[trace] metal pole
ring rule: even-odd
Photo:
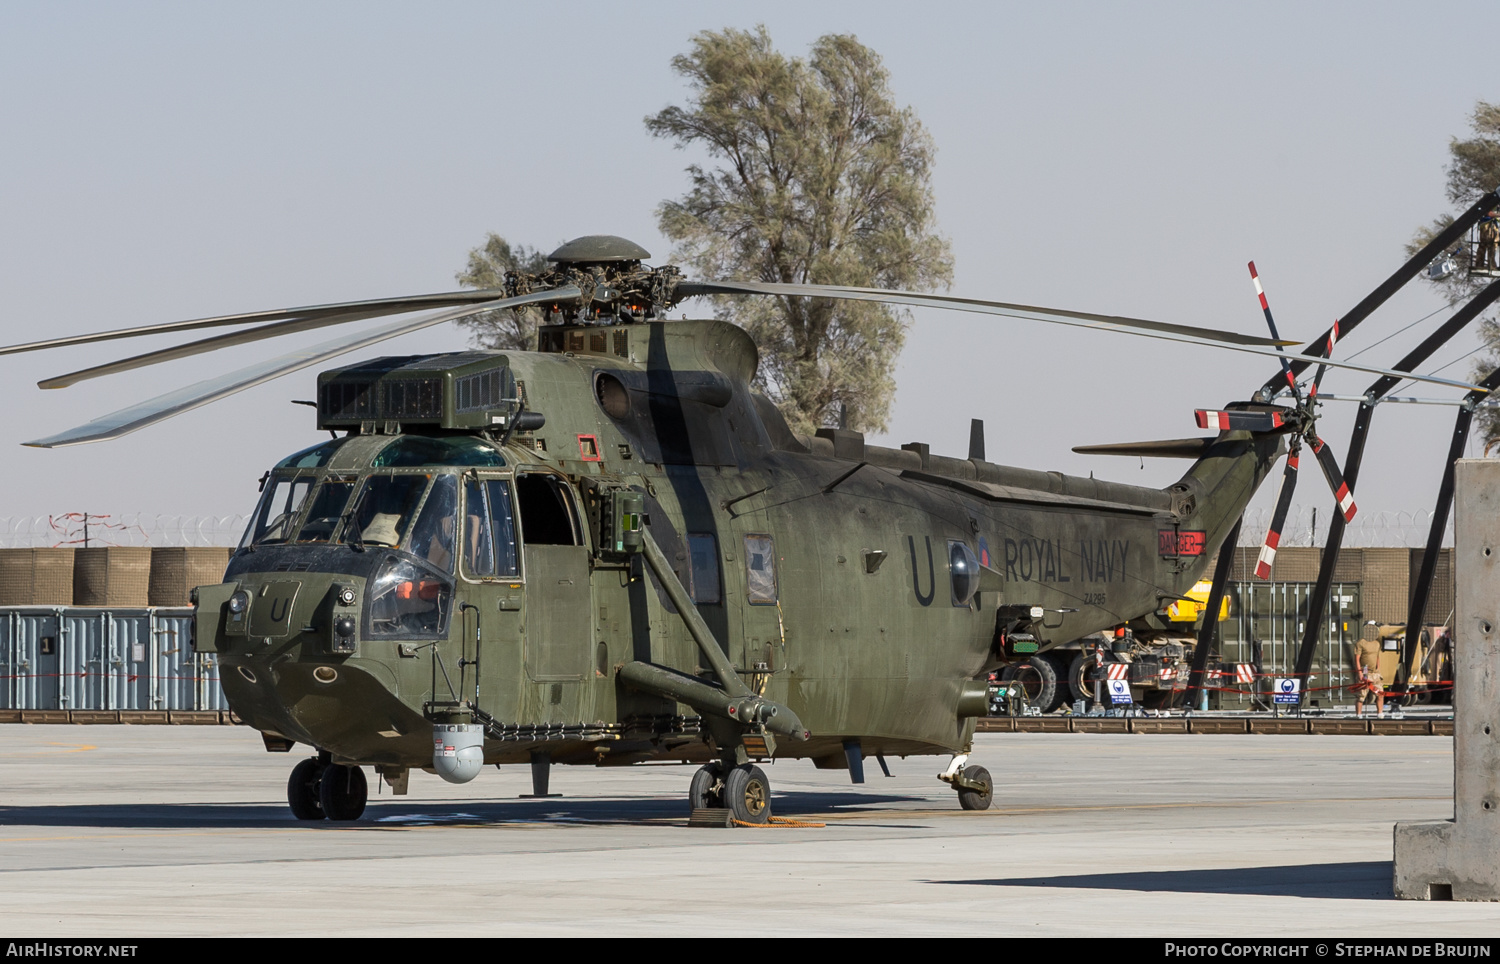
[[[1443,536],[1454,497],[1456,461],[1462,457],[1473,419],[1473,406],[1485,396],[1471,391],[1465,399],[1457,417],[1438,497],[1434,509],[1422,562],[1416,584],[1413,588],[1406,624],[1406,640],[1403,647],[1402,667],[1393,686],[1393,696],[1402,696],[1407,692],[1421,630]],[[1500,387],[1500,369],[1495,369],[1480,384],[1487,389]]]
[[[1357,325],[1407,283],[1448,246],[1463,236],[1479,219],[1495,206],[1497,191],[1483,196],[1392,274],[1389,278],[1363,299],[1337,322],[1342,337],[1346,337]],[[1330,329],[1315,339],[1298,359],[1290,362],[1293,372],[1300,373],[1325,354]],[[1268,398],[1285,385],[1285,375],[1279,371],[1258,392]]]
[[[1303,681],[1302,693],[1305,701],[1316,642],[1321,634],[1333,572],[1336,565],[1345,527],[1343,515],[1336,512],[1329,528],[1329,535],[1322,557],[1318,579],[1310,604],[1309,617],[1296,664],[1295,674]],[[1392,367],[1400,371],[1411,371],[1475,319],[1500,297],[1500,281],[1487,286]],[[1376,401],[1396,387],[1401,379],[1390,375],[1382,376],[1370,385],[1358,410],[1344,469],[1345,482],[1351,491],[1355,489]],[[1466,402],[1475,395],[1471,392]]]
[[[1184,702],[1191,707],[1202,691],[1207,662],[1212,648],[1217,640],[1218,616],[1227,585],[1228,577],[1232,570],[1233,554],[1236,548],[1243,517],[1235,523],[1220,548],[1209,595],[1202,616],[1192,661],[1188,687]]]

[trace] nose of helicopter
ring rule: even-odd
[[[197,589],[195,647],[219,653],[221,683],[232,711],[243,721],[261,732],[329,751],[338,761],[394,764],[430,756],[430,724],[402,701],[398,665],[413,647],[361,639],[362,616],[369,582],[360,576],[341,573],[242,573],[236,581]],[[417,607],[431,605],[434,592],[420,579],[386,580],[395,604]]]

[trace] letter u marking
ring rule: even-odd
[[[911,558],[914,593],[920,605],[925,607],[930,606],[933,600],[935,591],[935,576],[930,537],[923,537],[926,546],[929,576],[929,589],[925,595],[921,592],[918,566],[914,543],[914,537],[908,536],[909,551]]]

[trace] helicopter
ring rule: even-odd
[[[809,284],[691,280],[626,239],[597,234],[563,244],[541,274],[509,273],[504,287],[227,315],[7,346],[0,355],[151,334],[252,326],[39,381],[52,389],[147,365],[331,325],[422,310],[430,312],[257,363],[26,444],[51,448],[119,437],[227,395],[392,337],[482,312],[535,304],[545,315],[536,351],[472,351],[378,358],[318,374],[316,424],[332,437],[281,460],[261,477],[261,498],[220,584],[194,589],[194,648],[216,654],[227,703],[273,753],[313,747],[288,776],[289,809],[299,820],[358,820],[368,801],[367,767],[400,796],[417,769],[463,784],[489,766],[530,764],[536,794],[546,796],[551,765],[698,764],[687,793],[695,819],[760,824],[772,820],[767,760],[804,759],[862,781],[867,757],[951,756],[941,778],[968,811],[989,808],[995,784],[985,767],[968,764],[976,719],[988,711],[986,671],[1112,627],[1154,618],[1195,586],[1277,460],[1305,441],[1318,449],[1315,395],[1300,393],[1273,322],[1271,338],[1140,319],[923,293]],[[697,295],[837,298],[952,309],[1128,333],[1280,357],[1293,404],[1268,391],[1197,416],[1208,437],[1084,447],[1080,451],[1190,459],[1180,481],[1155,489],[987,462],[981,422],[975,422],[967,459],[941,456],[922,443],[885,448],[844,427],[797,434],[754,384],[758,349],[744,330],[722,320],[667,320],[667,310]],[[1390,370],[1329,359],[1330,337],[1310,346],[1300,360],[1392,376]],[[1322,460],[1336,494],[1342,484],[1332,457]],[[1473,390],[1461,380],[1418,379]]]

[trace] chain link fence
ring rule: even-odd
[[[58,515],[27,517],[0,517],[0,548],[36,548],[66,546],[173,546],[200,547],[237,545],[248,522],[248,515],[202,516],[126,514],[63,513]]]

